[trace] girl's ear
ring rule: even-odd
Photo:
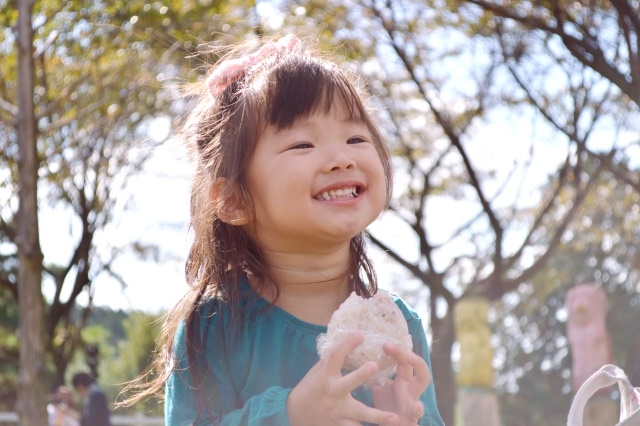
[[[224,222],[230,225],[237,226],[249,224],[249,216],[241,197],[236,189],[228,189],[226,178],[218,178],[213,183],[210,190],[211,201],[215,204],[215,214]]]

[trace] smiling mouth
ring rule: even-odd
[[[317,200],[325,201],[336,200],[347,200],[352,199],[357,197],[360,192],[360,188],[357,186],[349,186],[343,188],[328,190],[330,191],[324,191],[318,194],[314,198]]]

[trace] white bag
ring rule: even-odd
[[[617,383],[619,388],[621,397],[620,414],[620,422],[614,426],[640,426],[640,388],[634,388],[628,379],[623,370],[614,365],[605,365],[592,375],[583,383],[573,399],[568,416],[568,426],[583,426],[583,418],[584,410],[588,400],[599,390]]]

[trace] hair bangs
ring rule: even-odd
[[[359,94],[357,90],[342,72],[337,70],[332,64],[323,63],[313,58],[296,58],[290,60],[282,61],[271,73],[272,78],[268,84],[264,108],[267,125],[273,125],[279,128],[291,127],[298,118],[305,118],[315,113],[328,113],[332,111],[338,111],[342,114],[340,118],[364,122],[367,115]],[[335,104],[340,104],[340,108],[333,108]]]

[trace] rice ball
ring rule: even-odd
[[[333,314],[328,325],[327,333],[323,333],[318,337],[317,344],[318,353],[321,359],[325,359],[332,348],[353,331],[363,331],[365,337],[363,343],[356,347],[345,361],[344,368],[348,370],[355,370],[370,361],[374,361],[378,366],[378,373],[364,384],[370,387],[380,385],[393,376],[397,369],[397,362],[393,357],[385,353],[383,349],[383,344],[389,342],[408,350],[412,350],[413,346],[407,323],[401,311],[387,292],[379,290],[373,297],[366,299],[353,292],[340,306]]]

